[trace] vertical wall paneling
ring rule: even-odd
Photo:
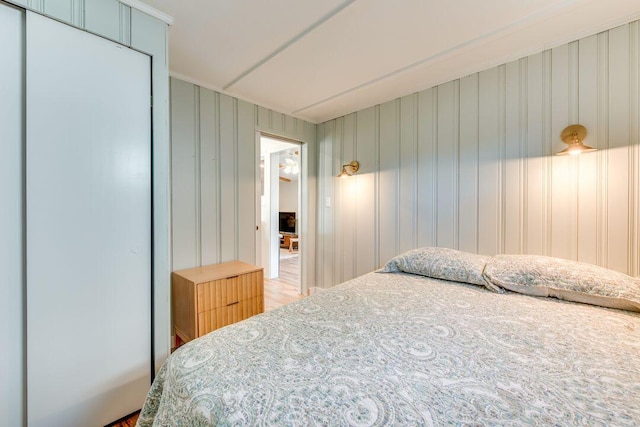
[[[498,246],[496,251],[502,253],[505,245],[506,211],[505,197],[506,189],[505,163],[506,141],[506,65],[502,65],[498,67],[498,154],[498,189],[497,196],[498,210],[499,214],[497,228],[498,232],[497,241]]]
[[[83,16],[84,0],[48,0],[43,1],[44,9],[44,14],[75,26],[79,27],[83,27]]]
[[[552,208],[553,168],[552,169],[554,152],[553,148],[554,142],[552,135],[552,124],[553,118],[552,107],[553,103],[552,80],[552,51],[548,50],[542,53],[542,130],[544,165],[544,210],[545,214],[543,218],[544,253],[549,254],[553,253],[552,248]]]
[[[379,136],[379,198],[380,202],[378,206],[379,224],[379,255],[381,264],[398,254],[398,241],[399,173],[399,122],[398,118],[399,100],[394,100],[380,105]]]
[[[552,172],[551,183],[551,254],[556,257],[571,258],[575,257],[574,244],[576,214],[572,200],[576,194],[576,180],[570,172],[576,160],[573,156],[555,156],[555,154],[566,146],[560,139],[559,135],[566,126],[572,124],[569,116],[571,83],[569,77],[569,45],[566,44],[552,50],[551,67],[551,95],[552,99],[551,108],[551,168]]]
[[[193,167],[194,199],[195,205],[194,212],[195,216],[194,220],[195,228],[195,259],[198,264],[202,265],[202,215],[201,196],[202,192],[201,185],[201,138],[200,115],[201,100],[200,99],[201,91],[197,88],[192,88],[194,93],[193,112],[194,125],[193,128],[194,133],[193,154]]]
[[[172,244],[174,269],[183,269],[198,262],[198,244],[199,226],[197,209],[196,182],[200,180],[196,175],[196,162],[200,159],[196,158],[196,131],[195,127],[196,107],[196,91],[193,86],[179,80],[171,79],[171,92],[172,140],[180,142],[172,144],[172,197],[173,201],[172,218],[173,226]],[[189,229],[188,233],[177,231]]]
[[[22,1],[23,4],[26,3],[26,6],[31,9],[40,13],[44,12],[45,4],[44,6],[45,0],[26,0],[26,2]]]
[[[609,245],[607,250],[609,255],[609,267],[618,270],[625,271],[629,270],[629,209],[630,205],[629,190],[630,177],[629,173],[630,143],[630,113],[629,109],[630,103],[629,85],[630,79],[629,26],[625,25],[609,31],[609,157],[609,176],[607,193],[609,198],[608,216],[609,220],[608,232],[609,238]]]
[[[257,124],[259,127],[266,128],[270,128],[271,117],[270,110],[266,108],[258,106],[257,107]]]
[[[316,125],[303,121],[297,120],[300,140],[305,142],[302,146],[302,166],[308,173],[302,174],[299,190],[300,194],[301,208],[305,210],[306,214],[300,221],[302,232],[301,237],[303,244],[299,247],[301,260],[300,271],[302,284],[301,289],[303,293],[307,292],[309,287],[316,286],[316,270],[314,261],[316,258],[316,239],[318,227],[317,217],[318,183],[318,164],[316,138]]]
[[[435,246],[436,236],[436,226],[437,208],[435,203],[437,179],[436,157],[437,149],[437,100],[438,92],[437,87],[423,91],[418,94],[418,118],[417,129],[418,135],[417,146],[417,174],[418,178],[417,201],[418,218],[417,227],[417,247]]]
[[[283,132],[284,134],[285,126],[285,115],[281,113],[271,110],[270,111],[270,127],[275,131],[279,133]]]
[[[522,126],[520,109],[522,104],[520,99],[522,95],[521,86],[527,83],[521,78],[520,61],[515,61],[506,65],[505,71],[504,116],[504,157],[502,173],[502,181],[504,209],[503,232],[503,252],[508,253],[521,253],[523,235],[522,206],[521,202],[522,186],[522,149],[521,132]]]
[[[344,204],[345,199],[344,194],[345,186],[344,179],[332,179],[334,186],[334,191],[333,206],[331,210],[334,233],[333,246],[327,256],[331,256],[331,263],[333,267],[330,283],[337,283],[341,282],[344,260],[342,255],[344,247],[342,237],[343,232],[346,225],[344,223],[346,208]],[[341,170],[342,160],[344,157],[343,146],[344,116],[333,121],[333,146],[332,167],[333,173],[332,178]],[[340,208],[341,216],[335,213]]]
[[[500,157],[499,114],[499,77],[500,73],[498,67],[479,73],[479,143],[478,178],[479,182],[478,191],[479,202],[478,207],[478,252],[484,254],[491,254],[499,252],[500,241],[501,219],[500,192],[500,166],[498,161]]]
[[[528,242],[526,233],[527,225],[527,192],[528,188],[527,175],[527,167],[526,158],[528,150],[528,136],[527,132],[528,124],[528,58],[522,58],[519,62],[520,79],[519,92],[520,94],[519,99],[520,103],[519,110],[520,114],[519,119],[520,126],[519,130],[520,146],[519,154],[520,178],[520,192],[519,196],[520,210],[520,245],[518,249],[518,253],[525,253]]]
[[[317,151],[318,177],[318,208],[317,217],[318,237],[316,241],[316,256],[315,260],[316,276],[316,284],[322,288],[324,284],[324,272],[323,265],[324,245],[326,244],[325,233],[331,232],[331,230],[326,230],[324,219],[326,215],[326,195],[327,186],[324,180],[326,176],[326,172],[324,166],[325,161],[324,148],[328,139],[326,133],[326,123],[317,126],[317,133],[318,143],[316,147]]]
[[[341,232],[338,234],[341,238],[341,251],[340,249],[342,263],[340,271],[340,282],[349,278],[354,277],[356,269],[357,249],[356,244],[356,228],[357,224],[356,219],[357,197],[360,190],[359,186],[360,182],[356,177],[350,179],[340,179],[341,191]],[[339,163],[344,164],[354,160],[359,160],[356,150],[356,128],[355,124],[356,114],[351,114],[344,117],[342,129],[342,156]]]
[[[578,167],[575,175],[578,187],[577,208],[577,235],[578,249],[577,260],[594,264],[598,263],[597,248],[597,235],[598,225],[597,221],[598,207],[597,189],[598,185],[598,155],[594,153],[594,155],[582,156],[578,160]],[[592,146],[597,146],[598,126],[598,112],[599,104],[592,101],[597,99],[598,78],[597,69],[598,51],[597,36],[590,36],[579,41],[578,88],[578,118],[575,122],[586,126],[588,134],[584,144]]]
[[[130,22],[131,8],[123,4],[116,0],[93,0],[89,1],[85,0],[84,9],[84,14],[85,26],[87,30],[107,38],[118,41],[123,44],[130,45]]]
[[[334,178],[336,174],[334,171],[333,148],[333,143],[335,135],[335,120],[324,124],[320,131],[323,135],[322,143],[318,145],[318,164],[319,186],[323,190],[319,195],[318,209],[319,213],[318,220],[320,229],[323,230],[323,235],[317,250],[317,263],[318,285],[324,288],[328,284],[332,283],[333,271],[333,240],[335,235],[333,217],[333,211],[335,202],[334,195]]]
[[[131,43],[131,7],[130,7],[121,3],[119,5],[120,12],[119,31],[119,42],[130,47]]]
[[[453,81],[440,86],[438,92],[438,103],[437,166],[437,197],[435,202],[437,206],[437,233],[436,240],[437,246],[452,248],[456,247],[455,234],[456,221],[455,212],[457,172],[457,111],[455,111],[456,101],[456,88]]]
[[[398,220],[399,224],[398,253],[417,247],[417,236],[416,232],[417,226],[417,105],[418,95],[414,94],[400,98],[400,148],[399,165],[400,169],[399,176],[399,203]]]
[[[188,268],[198,265],[207,265],[220,262],[220,230],[218,226],[220,213],[219,206],[220,183],[218,158],[219,144],[218,134],[219,102],[218,94],[210,90],[199,88],[199,112],[193,117],[198,119],[193,121],[192,125],[197,126],[198,140],[199,147],[196,151],[199,155],[198,176],[199,184],[190,183],[193,189],[199,188],[199,201],[195,206],[200,212],[193,216],[193,220],[198,219],[199,227],[194,228],[192,238],[198,241],[200,257],[189,260],[189,263],[179,267],[175,263],[175,256],[182,256],[174,253],[174,269]],[[184,230],[180,226],[174,229],[174,234],[181,235],[175,230]],[[176,210],[180,210],[179,205],[175,202]],[[172,83],[178,80],[172,79]],[[173,145],[177,145],[174,139]]]
[[[638,62],[640,38],[635,22],[414,94],[357,112],[353,124],[349,116],[318,125],[317,142],[325,159],[320,161],[318,195],[341,190],[341,203],[334,205],[335,230],[326,220],[318,222],[318,248],[334,247],[340,254],[329,263],[337,270],[333,284],[326,276],[322,282],[325,287],[373,270],[399,252],[419,246],[445,246],[488,255],[503,252],[551,255],[593,263],[636,275],[640,272],[640,217],[640,143]],[[346,187],[326,178],[338,172],[325,166],[347,152],[351,131],[355,128],[356,154],[363,167],[355,180],[358,186],[356,231],[352,254],[343,234],[350,215]],[[588,133],[585,143],[600,150],[577,157],[554,155],[566,146],[560,139],[561,130],[573,123],[584,124]],[[349,271],[347,260],[356,256],[356,272]],[[327,209],[318,209],[318,215],[327,214]]]
[[[237,108],[237,125],[238,167],[238,238],[238,259],[251,263],[255,263],[255,238],[256,232],[255,228],[257,224],[255,200],[253,196],[256,192],[256,175],[257,167],[256,160],[257,156],[255,139],[256,135],[254,128],[255,124],[255,109],[253,105],[238,99]]]
[[[598,224],[597,231],[598,247],[597,245],[598,264],[606,267],[609,265],[608,256],[608,194],[607,190],[608,186],[609,131],[609,33],[605,32],[597,35],[598,43],[597,50],[598,54],[597,63],[597,101],[598,109],[597,144],[596,146],[599,150],[596,154],[598,158],[599,167],[597,193],[598,216],[597,217]]]
[[[357,155],[357,159],[360,163],[360,169],[355,178],[356,191],[354,212],[356,220],[354,241],[356,245],[356,270],[352,277],[374,270],[378,265],[377,249],[376,240],[378,235],[376,221],[377,216],[376,201],[378,201],[376,179],[378,169],[377,116],[377,107],[372,107],[355,113],[355,151]],[[345,273],[345,279],[350,277]]]
[[[23,61],[25,50],[25,22],[24,11],[0,3],[0,38],[3,42],[0,52],[0,121],[0,141],[2,141],[2,154],[0,158],[0,196],[2,200],[0,212],[0,269],[3,278],[0,282],[0,331],[6,342],[0,361],[0,408],[1,419],[0,424],[8,426],[25,426],[24,413],[26,409],[24,400],[25,348],[24,320],[25,263],[23,255],[25,247],[24,236],[25,226],[24,195],[24,162],[25,118],[24,114],[25,102],[24,84],[25,72]]]
[[[546,186],[545,173],[546,162],[544,145],[543,120],[544,109],[543,105],[543,54],[538,54],[527,57],[527,80],[526,84],[527,96],[527,126],[526,130],[527,148],[525,155],[527,187],[526,191],[525,234],[526,245],[523,252],[533,254],[546,254],[545,239],[545,220],[546,216],[545,203],[545,190]]]
[[[335,212],[336,200],[335,196],[336,176],[336,161],[334,151],[334,144],[336,136],[336,120],[326,123],[325,130],[325,144],[323,144],[321,154],[322,159],[321,166],[324,178],[321,182],[325,188],[323,227],[328,233],[325,237],[325,242],[321,255],[323,262],[321,266],[324,280],[322,286],[327,288],[332,283],[335,271],[334,266],[333,252],[335,247],[334,242],[336,238],[335,227]]]
[[[236,123],[236,110],[237,100],[224,94],[220,94],[220,118],[219,127],[220,141],[220,158],[225,160],[220,163],[221,186],[220,195],[220,204],[224,207],[221,211],[221,232],[220,236],[221,250],[221,263],[237,259],[237,222],[238,218],[237,211],[237,153],[236,134],[237,130]],[[223,186],[222,179],[226,180]]]
[[[296,129],[296,123],[297,119],[287,115],[284,115],[284,129],[283,129],[286,134],[295,135],[297,134]]]
[[[478,75],[474,74],[460,80],[460,116],[459,179],[459,220],[458,249],[471,252],[478,252],[478,243],[477,239],[478,229],[477,219],[478,211],[478,121],[479,114],[478,107]]]
[[[629,48],[630,56],[630,76],[629,80],[630,108],[630,159],[630,174],[632,178],[630,182],[631,219],[629,227],[630,242],[631,246],[629,253],[630,259],[630,273],[635,276],[640,276],[640,162],[640,22],[637,21],[629,25],[630,35],[630,44]]]

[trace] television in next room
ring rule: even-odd
[[[279,231],[282,233],[296,233],[296,212],[279,212]]]

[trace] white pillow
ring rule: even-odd
[[[497,255],[489,259],[484,270],[485,279],[495,285],[516,292],[528,295],[549,297],[607,307],[640,312],[640,280],[619,272],[594,265],[550,257],[531,255]]]
[[[425,247],[408,251],[393,258],[385,264],[381,272],[398,272],[398,271],[441,279],[484,286],[495,292],[503,292],[501,288],[492,285],[484,279],[482,273],[489,257],[446,248],[430,247]]]

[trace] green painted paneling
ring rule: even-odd
[[[640,274],[640,98],[640,22],[635,22],[428,89],[416,94],[358,111],[354,121],[345,116],[317,125],[318,179],[317,284],[327,287],[382,266],[390,257],[411,246],[445,246],[478,253],[522,252],[575,259],[601,265],[633,275]],[[356,233],[353,246],[341,241],[354,207],[344,197],[348,187],[333,178],[338,171],[330,166],[339,160],[347,161],[348,141],[356,133],[356,157],[362,168],[353,180],[358,190]],[[600,150],[577,157],[557,157],[553,155],[565,146],[558,137],[564,127],[576,121],[587,126],[586,143]],[[358,270],[354,273],[348,260],[356,258]],[[335,194],[330,208],[325,207],[325,199]]]
[[[131,7],[122,4],[116,0],[91,0],[86,2],[85,7],[85,26],[87,30],[102,36],[119,42],[125,45],[130,45],[131,37],[130,28],[131,20]]]
[[[81,28],[83,27],[83,0],[47,0],[43,2],[44,8],[44,14]],[[32,2],[32,8],[34,5],[35,2]],[[89,0],[90,4],[93,0]]]
[[[262,132],[303,142],[302,150],[307,156],[308,181],[300,181],[303,188],[302,202],[307,212],[306,217],[301,219],[302,238],[309,243],[300,247],[303,254],[302,270],[303,284],[313,286],[315,271],[314,241],[315,237],[316,166],[316,125],[173,78],[171,107],[172,133],[173,216],[172,224],[174,269],[192,267],[235,259],[256,263],[256,226],[260,222],[256,215],[256,191],[258,160],[256,141],[257,132]]]
[[[39,12],[43,12],[45,7],[44,4],[45,0],[27,0],[27,6],[33,10]]]

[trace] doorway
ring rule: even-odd
[[[301,199],[302,147],[300,143],[260,134],[260,162],[261,192],[260,196],[261,240],[261,257],[265,275],[265,287],[271,288],[269,294],[274,298],[265,298],[265,311],[299,298],[301,292],[301,253],[300,248],[303,243],[301,237]]]

